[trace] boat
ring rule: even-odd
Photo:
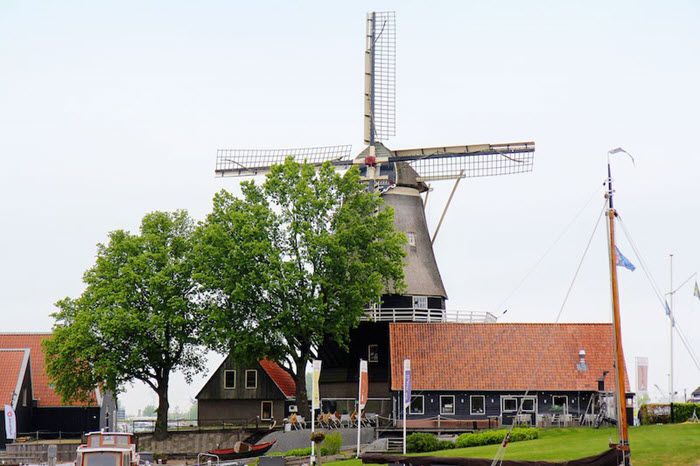
[[[558,462],[511,460],[504,459],[506,447],[509,442],[510,430],[506,435],[494,459],[427,456],[403,456],[380,454],[362,454],[363,464],[382,464],[424,466],[451,465],[458,466],[524,466],[528,465],[555,466],[595,465],[600,466],[631,466],[631,453],[628,434],[628,423],[626,410],[625,381],[625,369],[621,335],[621,329],[617,269],[617,265],[623,265],[624,261],[618,255],[615,239],[615,220],[618,215],[613,205],[613,193],[610,155],[621,152],[630,155],[620,147],[608,152],[606,191],[605,195],[607,207],[605,214],[607,218],[608,230],[609,265],[610,269],[615,357],[614,372],[616,388],[614,392],[617,416],[618,443],[609,442],[608,449],[597,455],[577,459]]]
[[[253,445],[245,442],[236,442],[233,448],[223,449],[216,449],[205,452],[208,455],[216,456],[220,460],[226,461],[227,460],[231,460],[261,456],[270,450],[275,443],[277,439],[276,439],[271,442]]]
[[[137,450],[137,439],[132,433],[92,432],[87,435],[86,443],[79,446],[77,450],[76,466],[138,466],[140,461],[140,456]]]

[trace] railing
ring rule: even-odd
[[[497,318],[491,313],[484,311],[441,309],[387,308],[368,308],[361,320],[367,321],[382,322],[415,322],[438,323],[493,323],[497,322]]]

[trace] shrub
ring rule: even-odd
[[[311,456],[311,446],[303,449],[296,449],[290,450],[284,453],[284,457],[291,456]],[[320,451],[321,456],[327,456],[328,454],[327,448],[325,446],[321,446]],[[318,452],[318,449],[315,450]]]
[[[457,448],[454,442],[447,440],[439,440],[438,443],[438,450],[444,450]]]
[[[462,448],[485,445],[497,444],[502,443],[508,430],[496,430],[494,431],[486,431],[479,433],[469,433],[461,434],[457,439],[455,443],[457,448]],[[535,439],[539,437],[539,431],[535,428],[517,428],[512,430],[510,440],[512,442]]]
[[[406,450],[413,453],[434,451],[439,449],[439,443],[437,439],[434,435],[426,433],[413,433],[406,438]]]
[[[343,439],[339,432],[335,432],[327,435],[323,442],[322,449],[324,446],[327,450],[327,455],[333,455],[338,454],[342,445]]]

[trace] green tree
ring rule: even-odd
[[[193,281],[191,263],[188,259],[192,244],[193,224],[185,211],[171,213],[157,212],[146,215],[142,220],[138,236],[122,230],[110,232],[108,245],[98,245],[96,264],[84,274],[85,290],[77,299],[65,298],[57,303],[59,311],[53,314],[55,320],[53,337],[45,342],[48,375],[55,381],[56,389],[65,400],[85,400],[90,398],[95,385],[102,384],[108,389],[117,392],[127,383],[139,379],[156,392],[158,398],[156,438],[167,438],[168,389],[171,372],[179,369],[189,378],[204,369],[204,353],[199,344],[203,315],[197,299],[198,288]]]
[[[298,163],[289,158],[282,165],[274,166],[261,186],[251,182],[242,183],[242,198],[237,198],[224,190],[215,195],[213,210],[198,232],[196,252],[198,275],[210,313],[211,332],[207,341],[217,350],[231,353],[237,361],[248,362],[263,357],[279,362],[296,379],[296,400],[302,413],[308,411],[305,377],[305,368],[315,349],[327,338],[345,346],[351,328],[357,325],[367,303],[380,301],[384,289],[402,290],[405,235],[394,230],[392,209],[384,206],[380,195],[366,192],[355,167],[341,176],[327,163],[320,167]]]

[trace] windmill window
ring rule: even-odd
[[[416,237],[415,232],[407,232],[407,237],[408,245],[411,246],[416,246]]]
[[[408,411],[409,411],[409,414],[424,414],[424,395],[416,395],[411,397],[411,400]]]
[[[227,389],[235,389],[236,387],[236,371],[234,370],[225,370],[224,373],[224,388]]]
[[[245,381],[245,388],[248,389],[256,389],[257,387],[257,370],[246,370],[245,375],[246,376]]]
[[[368,345],[368,362],[375,363],[379,362],[379,356],[378,345],[376,344],[372,344]]]
[[[447,415],[455,414],[455,397],[451,395],[440,395],[440,413],[443,414],[449,414]]]
[[[414,309],[428,309],[428,300],[427,296],[413,296],[413,305]]]
[[[474,395],[470,397],[470,415],[478,415],[485,414],[485,395]]]

